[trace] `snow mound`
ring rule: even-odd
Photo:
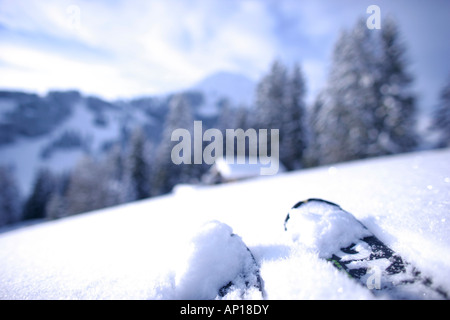
[[[240,237],[234,233],[231,227],[218,221],[208,221],[200,229],[182,249],[177,265],[172,275],[173,282],[171,286],[174,292],[172,294],[174,299],[190,300],[194,299],[237,298],[252,298],[257,294],[261,299],[261,294],[258,288],[258,268],[252,255]]]
[[[286,232],[283,226],[288,209],[299,200],[315,197],[328,200],[338,204],[358,219],[379,239],[433,282],[433,286],[450,293],[450,161],[450,149],[379,158],[281,174],[274,176],[199,188],[186,188],[172,194],[84,214],[14,229],[0,229],[0,299],[173,299],[183,297],[198,298],[275,299],[391,299],[395,297],[380,295],[350,278],[316,253],[323,249],[348,246],[344,237],[353,238],[351,224],[361,232],[367,232],[344,213],[331,212],[323,213],[324,208],[316,208],[303,216],[299,208],[291,210]],[[245,286],[258,276],[262,279],[264,295],[252,285]],[[296,233],[307,244],[293,243],[291,236]],[[408,287],[416,296],[422,291],[415,283]],[[308,229],[302,221],[314,226],[314,218],[319,222],[314,230]],[[329,240],[333,232],[337,232],[340,243]],[[223,298],[218,292],[232,281]],[[256,265],[246,248],[252,252]],[[364,253],[363,246],[357,252]],[[245,241],[245,248],[239,236]]]
[[[288,219],[286,222],[286,229],[292,238],[293,241],[317,253],[322,258],[327,258],[331,257],[333,253],[338,252],[340,248],[346,247],[352,244],[355,239],[360,239],[371,234],[354,216],[337,206],[327,204],[316,201],[308,201],[292,208],[289,213]]]

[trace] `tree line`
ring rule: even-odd
[[[398,27],[393,20],[386,19],[381,30],[368,30],[364,19],[358,21],[352,29],[342,31],[335,44],[328,76],[326,83],[310,106],[305,103],[306,84],[300,64],[289,67],[277,60],[272,63],[268,72],[257,84],[254,106],[233,106],[225,99],[220,102],[221,114],[208,124],[224,132],[228,128],[250,128],[279,129],[279,151],[280,161],[288,170],[292,170],[364,158],[407,152],[417,150],[423,140],[417,129],[418,105],[412,86],[414,78],[408,69],[407,50],[402,41]],[[0,226],[27,219],[48,218],[52,219],[164,194],[180,183],[200,183],[203,175],[209,170],[209,165],[174,165],[169,157],[174,144],[171,140],[171,133],[178,128],[192,129],[195,114],[185,94],[181,93],[171,97],[159,145],[150,141],[142,128],[136,128],[126,142],[112,145],[103,157],[95,158],[88,155],[82,158],[71,172],[56,175],[48,167],[38,171],[31,194],[22,200],[14,175],[9,167],[0,167]],[[450,77],[443,87],[433,114],[431,131],[438,133],[439,138],[434,147],[450,147]]]

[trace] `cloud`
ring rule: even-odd
[[[332,46],[341,28],[352,26],[358,17],[366,17],[366,7],[373,3],[369,0],[274,1],[244,0],[215,1],[211,0],[155,0],[151,1],[131,0],[45,0],[0,0],[0,86],[43,91],[47,88],[77,88],[109,97],[159,93],[185,88],[216,71],[230,71],[242,73],[256,80],[267,71],[272,60],[279,57],[288,63],[299,62],[303,65],[311,92],[315,92],[324,80]],[[449,6],[447,0],[434,0],[432,4],[402,0],[394,1],[378,0],[383,14],[392,11],[398,16],[407,44],[411,44],[411,59],[423,77],[419,78],[420,89],[429,83],[436,84],[446,71],[440,66],[446,63],[449,49],[443,30],[450,25],[445,15]]]
[[[102,79],[110,79],[111,89],[105,88],[104,95],[131,95],[138,91],[152,93],[185,87],[218,70],[236,71],[255,78],[268,65],[276,50],[271,32],[271,16],[263,3],[255,1],[231,1],[227,2],[205,1],[127,1],[48,1],[44,4],[40,1],[1,1],[0,23],[9,31],[8,36],[20,34],[22,41],[9,42],[0,40],[0,45],[8,44],[8,48],[1,56],[2,62],[11,65],[2,67],[2,72],[8,72],[9,77],[0,84],[8,87],[20,85],[20,76],[28,87],[32,87],[32,73],[43,72],[36,87],[69,85],[94,91],[102,89]],[[53,59],[61,64],[57,69],[46,63]],[[89,87],[90,80],[81,77],[90,73],[90,79],[98,79]],[[37,43],[31,38],[44,38],[46,43]],[[14,51],[22,53],[13,58],[8,58]],[[16,67],[27,65],[27,72]],[[61,70],[71,69],[71,76]],[[89,54],[90,50],[97,51],[96,55]],[[81,72],[90,69],[88,73]],[[67,48],[66,43],[72,44]]]
[[[30,48],[6,45],[0,44],[0,60],[4,62],[0,69],[2,76],[0,79],[0,87],[15,89],[20,88],[43,93],[50,89],[79,89],[85,92],[94,94],[101,92],[103,96],[110,98],[117,96],[117,92],[137,93],[143,89],[138,83],[129,78],[122,77],[118,74],[118,70],[107,64],[87,64],[83,62],[65,58],[56,54],[32,50]]]

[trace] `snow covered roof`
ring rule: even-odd
[[[224,158],[220,158],[215,161],[215,168],[222,177],[226,180],[237,180],[254,177],[261,175],[261,168],[265,168],[270,165],[263,165],[258,159],[246,158],[235,159],[234,163],[228,163]],[[280,163],[278,172],[282,172],[286,170],[284,168]]]

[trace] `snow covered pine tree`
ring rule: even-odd
[[[439,104],[434,113],[433,122],[433,128],[440,132],[440,137],[437,147],[446,147],[450,146],[450,76],[449,76],[445,85],[442,89],[440,96]]]
[[[417,139],[415,123],[416,110],[414,97],[409,90],[413,79],[406,70],[405,49],[400,43],[398,29],[394,21],[387,18],[380,32],[368,30],[364,20],[359,20],[352,30],[342,32],[334,48],[332,64],[326,87],[317,97],[311,117],[313,124],[313,144],[310,149],[311,156],[317,164],[325,164],[409,151],[413,150],[417,145]]]
[[[259,83],[257,87],[256,108],[256,127],[263,129],[279,129],[280,161],[289,171],[302,167],[303,152],[306,146],[304,123],[305,105],[304,101],[305,87],[304,80],[301,69],[299,65],[295,65],[291,73],[289,73],[287,68],[279,61],[274,61],[269,72]]]

